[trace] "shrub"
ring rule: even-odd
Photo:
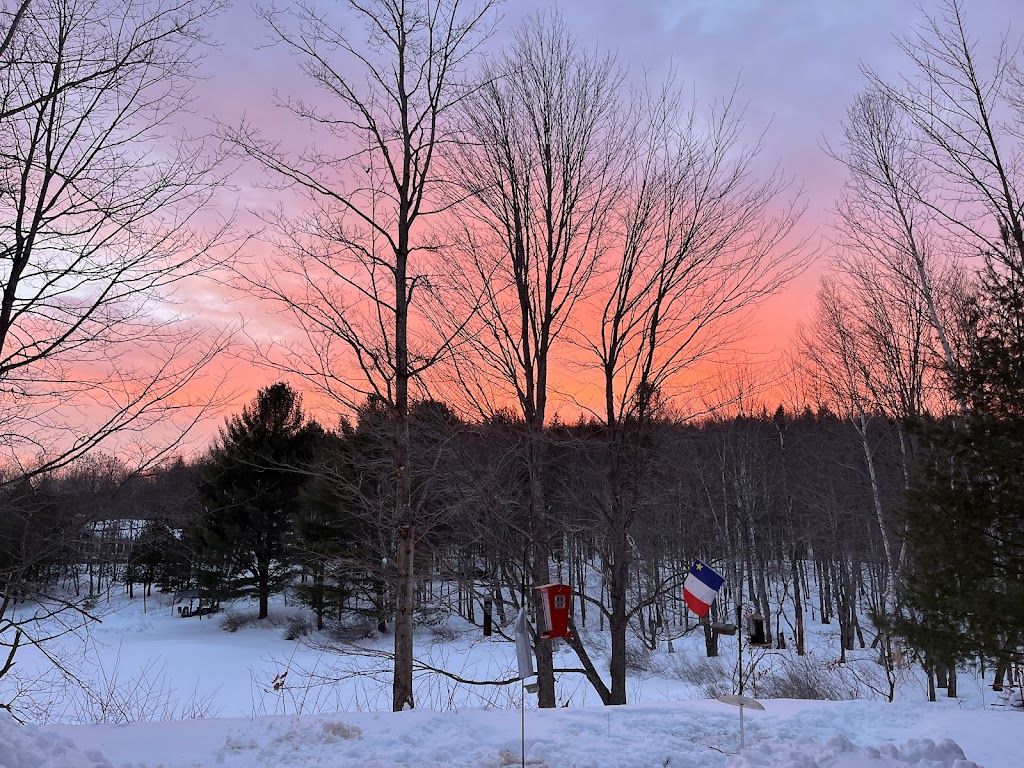
[[[307,617],[299,615],[295,615],[287,618],[283,636],[285,640],[293,641],[309,635],[312,630],[312,625]]]
[[[785,663],[764,678],[759,687],[759,694],[766,698],[781,698],[815,700],[849,700],[857,698],[857,686],[846,679],[845,671],[837,664],[823,665],[808,656],[788,658]]]
[[[234,632],[246,627],[276,628],[284,625],[286,620],[280,616],[271,615],[263,619],[259,619],[257,612],[229,612],[224,615],[220,621],[220,628],[230,632]]]
[[[625,654],[625,663],[627,670],[635,672],[650,672],[652,665],[652,655],[650,649],[644,644],[640,642],[635,641],[631,642],[627,642]]]
[[[726,670],[721,659],[681,653],[662,658],[662,663],[657,665],[657,673],[671,679],[676,679],[694,686],[699,692],[701,698],[715,698],[731,692],[731,672]]]
[[[357,617],[342,621],[329,623],[326,633],[331,640],[342,643],[352,643],[372,637],[377,633],[376,627],[369,619],[362,617]]]

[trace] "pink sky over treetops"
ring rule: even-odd
[[[503,16],[487,46],[497,50],[518,22],[533,11],[557,7],[582,45],[613,50],[633,82],[660,83],[672,71],[700,105],[723,98],[738,84],[740,101],[745,102],[747,141],[763,143],[758,165],[768,174],[778,165],[802,190],[806,210],[798,229],[817,259],[779,295],[758,310],[743,347],[750,355],[749,369],[779,359],[789,348],[794,329],[810,312],[819,278],[828,262],[830,211],[843,183],[843,169],[826,155],[824,144],[836,144],[847,105],[866,84],[860,67],[864,64],[888,79],[907,67],[893,37],[912,34],[925,13],[935,13],[938,4],[926,1],[920,7],[911,0],[565,0],[549,4],[538,0],[508,0],[499,10]],[[267,46],[268,35],[252,7],[238,2],[212,23],[210,30],[220,47],[207,54],[194,108],[196,120],[236,124],[242,117],[265,128],[266,134],[300,146],[303,137],[272,103],[274,93],[308,95],[315,93],[295,62],[279,47]],[[260,303],[226,293],[222,286],[206,283],[189,286],[185,308],[216,324],[245,323],[246,335],[257,340],[289,331]],[[1011,44],[1017,40],[1016,23],[1021,16],[1020,0],[965,0],[966,21],[982,53],[1009,29]],[[219,203],[220,211],[275,205],[273,194],[254,185],[263,175],[256,167],[241,167],[232,175],[233,188]],[[233,412],[281,374],[246,361],[244,353],[233,365],[229,383],[233,399],[226,412]],[[338,411],[309,396],[306,403],[326,425],[334,425]],[[203,445],[226,414],[222,410],[197,434],[196,444]],[[249,253],[256,258],[270,246],[254,242]],[[562,403],[561,417],[575,418],[568,400]],[[585,392],[589,385],[576,381],[576,393]]]

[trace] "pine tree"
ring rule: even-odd
[[[276,383],[261,390],[252,404],[245,407],[241,414],[228,419],[211,454],[200,483],[200,495],[206,508],[195,534],[205,567],[200,574],[201,585],[223,597],[255,593],[259,601],[259,619],[268,616],[269,595],[281,586],[287,573],[285,538],[301,487],[307,478],[306,470],[324,433],[315,421],[307,421],[301,406],[301,397],[286,383]]]
[[[911,616],[899,626],[913,646],[935,661],[948,663],[979,655],[997,659],[998,666],[1023,658],[1024,626],[1024,291],[1018,274],[997,268],[990,258],[982,276],[980,292],[970,319],[972,346],[963,365],[954,375],[957,399],[966,406],[964,412],[926,430],[925,440],[930,449],[907,505],[908,542],[911,564],[903,595]]]
[[[288,541],[290,556],[302,570],[302,578],[296,589],[298,599],[314,610],[318,630],[324,629],[325,616],[329,609],[340,616],[341,610],[354,591],[354,582],[366,573],[365,555],[360,545],[365,534],[365,519],[359,513],[359,493],[350,455],[351,430],[343,424],[340,435],[328,436],[318,463],[318,470],[303,487]]]

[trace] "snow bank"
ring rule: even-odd
[[[390,704],[390,676],[325,675],[316,688],[308,684],[334,665],[382,667],[380,658],[329,653],[304,642],[285,641],[277,630],[250,627],[228,634],[215,621],[178,618],[169,605],[143,614],[137,602],[109,614],[82,639],[64,634],[57,643],[79,678],[98,682],[88,688],[96,703],[121,717],[104,725],[21,726],[8,715],[0,713],[0,768],[508,768],[521,762],[519,686],[471,690],[426,677],[418,678],[417,710],[395,714],[381,710]],[[764,699],[765,711],[746,714],[746,750],[739,756],[738,710],[716,701],[683,674],[686,659],[703,660],[703,639],[693,632],[657,670],[630,680],[630,706],[587,706],[595,698],[578,675],[562,675],[559,699],[566,707],[526,713],[526,759],[534,768],[978,768],[1018,768],[1024,764],[1020,735],[1024,720],[1020,710],[993,706],[985,681],[963,675],[960,700],[924,701],[924,690],[911,687],[902,702]],[[420,637],[416,651],[438,665],[472,678],[493,679],[506,676],[514,663],[513,644],[473,633],[442,642]],[[44,722],[83,722],[91,712],[57,688],[47,689],[39,683],[49,661],[31,647],[19,651],[17,672],[34,682]],[[822,634],[807,663],[826,664],[836,637]],[[175,721],[183,709],[199,714],[219,712],[233,717]],[[729,690],[729,656],[722,660],[722,684]],[[269,682],[288,671],[285,686]],[[600,634],[587,637],[599,652]],[[95,658],[95,675],[82,649]],[[190,698],[210,706],[183,706]],[[766,655],[761,670],[775,658]]]
[[[112,768],[111,764],[98,752],[80,752],[71,739],[43,728],[20,724],[8,713],[0,711],[0,768]]]
[[[526,712],[526,764],[541,768],[1018,768],[1020,716],[989,712],[950,712],[944,722],[936,722],[928,708],[858,702],[829,703],[766,700],[766,711],[747,715],[746,750],[739,756],[737,710],[714,701],[693,701],[605,708],[567,708]],[[331,715],[220,719],[96,726],[46,726],[55,736],[41,742],[42,729],[27,729],[29,761],[2,768],[126,768],[468,768],[508,768],[521,763],[520,712],[468,710],[444,713],[416,710],[402,713],[353,712]],[[972,735],[988,745],[960,748]],[[88,751],[79,754],[67,737]]]
[[[807,738],[797,743],[776,739],[761,743],[745,751],[743,755],[730,757],[726,764],[727,768],[894,768],[913,765],[918,768],[983,768],[976,763],[966,759],[963,751],[957,743],[947,738],[937,743],[930,739],[913,739],[900,746],[889,743],[876,747],[858,747],[845,736],[837,734],[823,745]]]

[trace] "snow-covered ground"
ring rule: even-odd
[[[19,652],[17,671],[0,685],[21,685],[34,705],[23,710],[45,725],[20,725],[0,714],[0,768],[153,768],[395,766],[520,766],[520,685],[480,688],[457,684],[426,671],[417,677],[417,711],[387,713],[390,698],[388,662],[375,654],[389,646],[389,638],[359,644],[360,651],[342,654],[324,649],[314,635],[286,641],[287,623],[224,632],[219,617],[180,619],[163,598],[143,614],[140,601],[116,604],[87,635],[61,638],[59,653],[85,686],[60,684],[31,648]],[[1024,713],[993,707],[994,696],[977,677],[961,673],[959,699],[928,703],[918,677],[907,672],[897,700],[814,701],[762,698],[765,712],[746,712],[746,749],[739,755],[739,710],[708,698],[710,688],[732,685],[735,643],[724,637],[721,667],[704,659],[702,638],[696,632],[675,643],[676,654],[652,653],[631,678],[629,707],[602,708],[580,674],[560,675],[558,710],[526,709],[526,764],[530,766],[697,766],[835,768],[902,766],[1017,768],[1024,765]],[[513,644],[453,621],[439,629],[424,629],[417,637],[417,657],[473,680],[509,678],[515,662]],[[834,627],[817,625],[808,664],[848,695],[870,696],[873,664],[867,652],[845,669],[835,666]],[[787,654],[764,653],[748,671],[764,687],[770,684],[769,672],[793,661]],[[572,652],[562,649],[555,666],[576,666]],[[593,632],[586,640],[600,659],[603,637]],[[293,609],[278,605],[273,614],[286,617]]]
[[[746,714],[746,750],[739,756],[737,710],[714,701],[690,701],[608,708],[568,708],[526,712],[526,764],[556,767],[723,766],[797,768],[912,766],[936,768],[1015,768],[1021,765],[1021,715],[1015,712],[934,710],[922,705],[779,700],[766,702],[766,711]],[[520,765],[520,713],[515,711],[471,710],[444,713],[420,710],[396,714],[363,712],[313,716],[281,716],[250,719],[232,718],[90,726],[18,726],[4,716],[0,717],[0,765],[10,768],[77,768],[111,766],[186,768],[225,766],[231,768],[342,766],[429,768],[435,766],[474,767]]]

